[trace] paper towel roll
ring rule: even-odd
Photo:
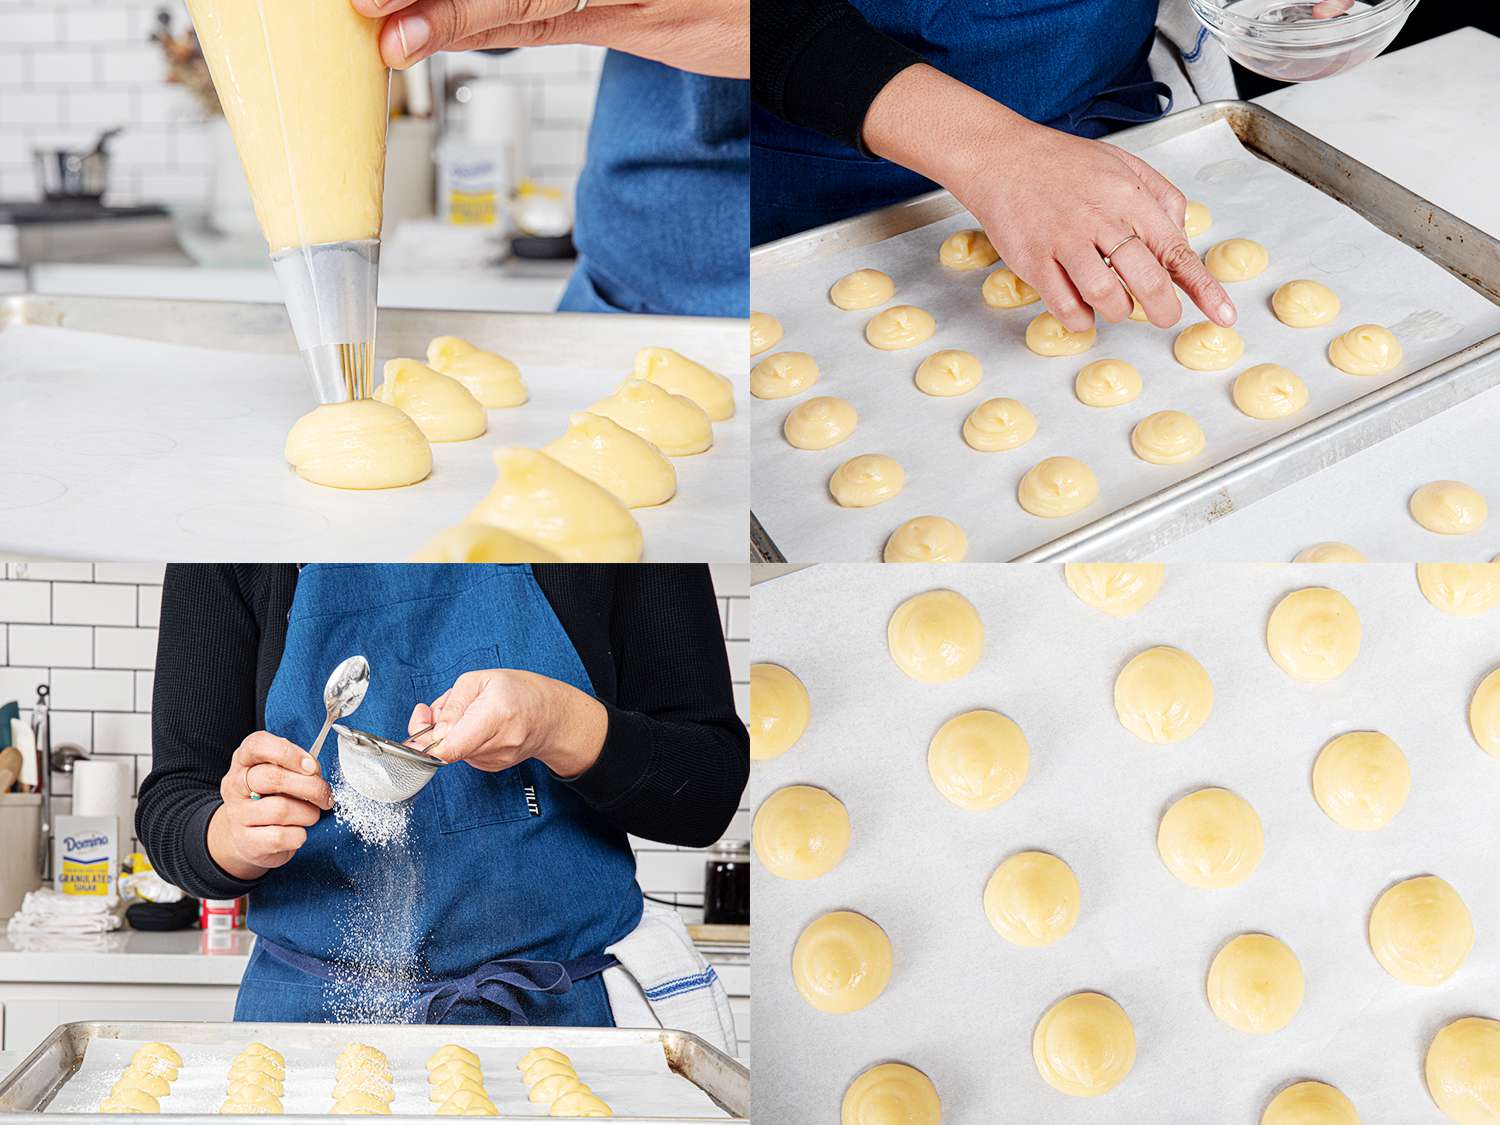
[[[133,763],[125,760],[97,758],[76,760],[73,767],[72,812],[74,816],[113,816],[118,817],[122,834],[128,837],[133,831],[134,818]]]

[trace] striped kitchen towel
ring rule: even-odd
[[[695,947],[680,915],[672,909],[647,903],[640,924],[631,934],[605,951],[617,957],[621,967],[608,969],[603,976],[617,1027],[661,1027],[693,1033],[715,1047],[733,1055],[736,1050],[736,1037],[727,993],[715,972]]]
[[[1152,77],[1168,85],[1172,91],[1174,108],[1180,109],[1211,101],[1238,98],[1237,89],[1227,53],[1194,13],[1188,0],[1160,0],[1156,25],[1156,37],[1149,60]]]

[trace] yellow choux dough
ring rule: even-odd
[[[1024,734],[1013,720],[995,711],[982,709],[964,712],[944,722],[930,741],[927,762],[933,784],[942,796],[960,808],[977,811],[993,808],[1013,797],[1025,780],[1029,766],[1029,747]]]
[[[1247,416],[1261,420],[1273,420],[1293,414],[1307,405],[1309,393],[1305,383],[1295,373],[1278,364],[1255,364],[1242,372],[1233,383],[1232,395],[1235,406]]]
[[[764,760],[778,757],[795,745],[805,731],[810,717],[810,701],[808,692],[798,677],[782,666],[770,663],[754,663],[750,672],[750,710],[751,759]]]
[[[1071,515],[1085,508],[1097,498],[1099,490],[1097,478],[1088,466],[1072,457],[1054,456],[1045,459],[1026,472],[1019,483],[1016,495],[1020,506],[1029,513],[1044,518],[1059,518]]]
[[[1361,1125],[1360,1119],[1351,1101],[1337,1088],[1318,1081],[1302,1081],[1287,1087],[1279,1092],[1266,1107],[1260,1120],[1260,1125]]]
[[[1068,356],[1080,354],[1093,346],[1098,332],[1092,326],[1084,332],[1078,333],[1070,332],[1051,312],[1043,312],[1031,320],[1025,332],[1025,343],[1029,350],[1038,355],[1046,357]]]
[[[804,401],[789,411],[783,425],[783,433],[789,444],[796,448],[807,450],[820,450],[829,448],[847,439],[854,432],[858,419],[856,409],[846,400],[831,396],[817,396]]]
[[[967,555],[968,547],[967,537],[960,526],[952,520],[936,516],[919,516],[911,519],[899,526],[887,540],[883,550],[883,561],[889,563],[961,563]]]
[[[880,996],[890,979],[893,963],[891,944],[885,932],[868,917],[849,911],[835,911],[819,917],[804,929],[795,944],[792,956],[792,976],[797,989],[807,1003],[820,1011],[840,1014],[854,1012],[867,1006]]]
[[[455,1059],[465,1061],[476,1067],[480,1067],[480,1059],[475,1053],[457,1044],[450,1043],[441,1047],[428,1058],[427,1065],[430,1070]]]
[[[614,394],[589,406],[586,412],[607,417],[658,447],[662,453],[672,457],[694,455],[709,449],[713,443],[712,428],[708,416],[700,406],[689,398],[672,393],[652,382],[631,378],[621,384]]]
[[[1035,289],[1008,268],[1000,268],[988,275],[981,288],[981,293],[985,304],[993,308],[1007,309],[1025,306],[1039,300],[1039,296]]]
[[[394,1100],[394,1090],[391,1078],[379,1073],[360,1074],[350,1071],[337,1079],[333,1089],[333,1098],[338,1100],[355,1091],[362,1091],[388,1104]],[[472,1080],[461,1076],[448,1080],[455,1083]],[[231,1085],[229,1092],[232,1099],[236,1093],[235,1086]],[[279,1097],[282,1091],[273,1090]],[[434,1097],[435,1102],[442,1099]]]
[[[1102,408],[1120,405],[1134,400],[1142,391],[1142,379],[1136,367],[1126,361],[1115,359],[1100,359],[1085,365],[1075,377],[1074,392],[1079,401],[1089,406]]]
[[[1268,253],[1263,245],[1253,240],[1242,238],[1233,238],[1215,244],[1206,254],[1204,260],[1209,273],[1221,282],[1229,283],[1247,280],[1258,276],[1268,266]]]
[[[499,1111],[489,1099],[487,1098],[462,1105],[455,1102],[446,1102],[436,1110],[437,1115],[470,1116],[499,1116]]]
[[[1150,414],[1135,425],[1131,434],[1131,448],[1139,458],[1149,463],[1161,465],[1177,464],[1190,460],[1203,451],[1206,440],[1202,429],[1194,419],[1182,411],[1168,410]]]
[[[1149,323],[1149,318],[1140,302],[1132,292],[1132,309],[1128,317],[1129,320],[1144,323]]]
[[[136,1049],[132,1055],[132,1062],[138,1062],[148,1059],[160,1060],[174,1069],[183,1066],[183,1059],[179,1052],[169,1044],[158,1042],[149,1042]]]
[[[1416,569],[1419,588],[1428,602],[1444,612],[1457,616],[1479,616],[1500,605],[1500,563],[1458,564],[1417,564]]]
[[[880,350],[899,350],[915,346],[930,338],[936,330],[936,323],[931,314],[920,308],[909,305],[897,305],[882,311],[868,322],[865,329],[866,341]]]
[[[269,1058],[256,1055],[241,1054],[231,1064],[229,1071],[231,1078],[253,1073],[277,1077],[284,1076],[284,1066]]]
[[[840,1125],[941,1125],[941,1103],[933,1083],[925,1074],[905,1064],[887,1063],[872,1067],[860,1074],[848,1088],[841,1104]]]
[[[975,666],[983,652],[984,629],[977,611],[965,597],[951,590],[932,590],[912,597],[903,602],[890,617],[887,633],[888,649],[896,665],[911,678],[926,683],[947,682],[961,678]]]
[[[391,1111],[390,1106],[379,1098],[365,1091],[354,1090],[335,1100],[329,1112],[338,1115],[389,1115]]]
[[[384,1052],[373,1046],[356,1042],[348,1045],[341,1050],[335,1061],[336,1068],[342,1068],[364,1060],[373,1061],[388,1069],[389,1061]]]
[[[1157,850],[1165,866],[1176,878],[1190,886],[1208,889],[1227,888],[1241,883],[1256,869],[1264,853],[1264,836],[1260,819],[1251,804],[1227,789],[1212,787],[1195,791],[1174,802],[1160,820],[1157,837]]]
[[[876,269],[866,268],[856,270],[839,279],[829,290],[829,298],[834,305],[843,310],[863,310],[883,304],[891,299],[895,292],[895,285],[890,276]]]
[[[759,311],[751,311],[749,318],[749,350],[752,357],[768,350],[783,338],[784,330],[779,320],[771,314]]]
[[[652,443],[604,416],[587,413],[571,414],[568,431],[541,449],[545,454],[612,493],[621,503],[630,508],[655,506],[669,501],[676,494],[677,474],[669,459]]]
[[[522,1072],[522,1081],[529,1087],[545,1078],[560,1075],[577,1077],[576,1072],[570,1063],[561,1062],[557,1060],[544,1058],[536,1060]]]
[[[1399,746],[1383,733],[1372,731],[1356,731],[1343,734],[1329,741],[1321,750],[1315,762],[1312,777],[1314,797],[1326,815],[1341,827],[1357,831],[1372,831],[1387,825],[1402,809],[1410,792],[1411,776],[1407,761]]]
[[[1335,320],[1340,310],[1340,301],[1332,290],[1318,282],[1304,279],[1294,279],[1279,286],[1272,296],[1271,303],[1274,314],[1283,324],[1298,328],[1321,326]]]
[[[851,832],[849,817],[843,803],[822,788],[795,784],[778,790],[764,801],[755,815],[752,830],[752,841],[757,857],[768,872],[780,878],[796,881],[808,881],[825,875],[839,864],[847,849]]]
[[[1479,746],[1493,756],[1500,758],[1500,668],[1495,668],[1479,684],[1470,702],[1469,715],[1470,730]]]
[[[250,1056],[262,1057],[271,1060],[284,1070],[285,1062],[284,1056],[279,1052],[260,1042],[250,1042],[241,1052],[241,1057]]]
[[[819,370],[816,361],[807,353],[791,351],[775,353],[761,360],[752,368],[750,382],[751,393],[754,397],[764,400],[784,398],[799,394],[811,387],[818,380]]]
[[[399,408],[410,417],[430,442],[465,441],[481,436],[487,429],[487,417],[484,408],[464,384],[415,360],[398,358],[387,362],[384,369],[384,381],[375,391],[375,399]]]
[[[431,446],[415,422],[398,408],[370,399],[318,406],[295,423],[287,437],[283,455],[300,477],[317,484],[342,489],[379,489],[409,486],[426,478],[432,469]]]
[[[1359,651],[1362,631],[1359,616],[1355,608],[1343,594],[1327,588],[1311,587],[1292,592],[1281,600],[1270,615],[1266,633],[1268,651],[1276,663],[1293,678],[1308,682],[1325,682],[1338,677],[1352,664]]]
[[[982,452],[993,452],[1014,449],[1030,440],[1036,434],[1037,424],[1034,414],[1016,399],[1002,397],[986,400],[974,408],[966,418],[962,428],[963,439],[970,447]]]
[[[610,1106],[591,1093],[583,1091],[573,1091],[562,1095],[550,1106],[549,1116],[558,1117],[592,1118],[613,1116]]]
[[[1010,856],[996,868],[987,883],[983,898],[985,915],[996,932],[1007,941],[1023,947],[1041,947],[1053,944],[1067,934],[1075,924],[1080,907],[1080,889],[1075,875],[1065,862],[1053,855],[1038,851],[1026,851]]]
[[[1409,507],[1411,515],[1422,527],[1437,534],[1454,535],[1470,534],[1483,527],[1487,519],[1487,502],[1481,493],[1463,482],[1448,480],[1438,480],[1422,485],[1410,496]]]
[[[610,492],[539,451],[515,447],[502,447],[494,452],[498,480],[484,499],[468,514],[468,521],[491,525],[536,543],[568,562],[639,562],[644,544],[639,526],[626,508]]]
[[[1084,604],[1116,617],[1126,617],[1135,615],[1157,595],[1164,581],[1165,569],[1163,564],[1068,563],[1064,568],[1065,580],[1070,589]]]
[[[268,1114],[277,1115],[283,1112],[281,1105],[278,1100],[274,1106],[248,1104],[226,1100],[220,1107],[218,1111],[219,1115],[264,1115]]]
[[[1231,366],[1243,355],[1244,341],[1234,329],[1204,321],[1186,327],[1177,336],[1173,345],[1173,355],[1182,366],[1194,371],[1219,371]]]
[[[638,350],[634,364],[634,378],[654,383],[671,393],[689,399],[700,407],[712,422],[726,420],[735,415],[734,387],[730,380],[672,349],[661,347],[648,347]]]
[[[1341,564],[1364,563],[1368,561],[1362,552],[1348,544],[1335,541],[1326,541],[1306,547],[1296,555],[1292,561],[1296,563]]]
[[[574,1075],[556,1074],[544,1078],[530,1086],[528,1093],[528,1100],[534,1103],[551,1103],[566,1093],[577,1091],[592,1094],[592,1089]]]
[[[1428,1089],[1438,1108],[1452,1121],[1462,1125],[1493,1125],[1500,1120],[1500,1020],[1472,1016],[1458,1019],[1444,1026],[1434,1037],[1427,1050],[1424,1069]]]
[[[533,1064],[539,1060],[544,1058],[571,1065],[571,1058],[561,1051],[551,1047],[539,1046],[531,1049],[519,1059],[516,1065],[518,1071],[524,1072]],[[756,665],[760,668],[776,668],[776,665]]]
[[[1397,337],[1382,325],[1362,324],[1332,339],[1328,349],[1328,360],[1338,369],[1352,375],[1365,376],[1384,374],[1399,365],[1403,356],[1403,349]]]
[[[252,1107],[251,1112],[266,1112],[277,1114],[282,1113],[282,1106],[279,1096],[272,1092],[255,1087],[231,1087],[226,1097],[226,1104]]]
[[[440,563],[488,563],[555,562],[562,561],[558,556],[536,544],[498,528],[476,523],[461,523],[440,531],[412,556],[411,562]]]
[[[1210,209],[1204,204],[1198,201],[1190,200],[1186,203],[1184,226],[1184,235],[1190,239],[1208,230],[1212,224],[1212,217]]]
[[[438,1080],[430,1080],[430,1100],[436,1104],[444,1103],[460,1090],[465,1090],[485,1094],[482,1076],[476,1067],[473,1071],[456,1072]],[[339,1089],[335,1088],[335,1097],[341,1096]]]
[[[951,397],[965,393],[978,385],[981,377],[981,363],[972,353],[957,349],[944,349],[936,352],[924,359],[917,369],[914,379],[916,385],[923,393],[937,397]]]
[[[1224,945],[1213,958],[1207,980],[1207,996],[1214,1014],[1231,1028],[1253,1034],[1266,1034],[1282,1029],[1292,1020],[1301,1004],[1305,988],[1304,974],[1296,956],[1285,944],[1272,936],[1260,933],[1246,933],[1238,936]]]
[[[265,1089],[279,1097],[284,1093],[284,1085],[282,1075],[261,1071],[244,1070],[237,1073],[232,1070],[229,1077],[229,1086],[231,1093],[236,1086],[251,1086]]]
[[[899,463],[889,456],[881,454],[862,454],[849,459],[836,469],[829,480],[829,490],[834,500],[842,507],[859,508],[874,506],[892,499],[902,491],[906,483],[905,473]]]
[[[1114,684],[1114,706],[1122,725],[1139,738],[1150,743],[1167,744],[1184,740],[1197,731],[1211,714],[1214,697],[1213,683],[1204,668],[1188,653],[1170,646],[1157,646],[1137,654],[1123,667]]]
[[[128,1087],[117,1093],[113,1093],[105,1097],[99,1107],[99,1112],[103,1113],[160,1114],[160,1104],[155,1097],[139,1089]]]
[[[436,1084],[452,1077],[463,1075],[478,1081],[482,1080],[482,1070],[479,1063],[462,1057],[451,1057],[440,1062],[428,1064],[429,1084]]]
[[[1474,944],[1474,929],[1470,913],[1456,889],[1438,876],[1426,875],[1405,880],[1388,887],[1379,897],[1371,912],[1368,925],[1369,945],[1377,961],[1391,976],[1404,983],[1432,987],[1445,981],[1464,963]]]
[[[508,408],[526,404],[529,394],[518,366],[510,360],[495,353],[481,349],[458,337],[444,336],[430,340],[426,354],[429,367],[462,383],[481,404],[488,408]]]
[[[111,1093],[117,1094],[122,1088],[134,1088],[159,1099],[167,1096],[170,1092],[170,1084],[162,1077],[151,1073],[147,1070],[130,1066],[124,1071],[111,1089]]]
[[[1042,1017],[1035,1029],[1032,1046],[1034,1064],[1044,1081],[1061,1092],[1076,1097],[1093,1097],[1105,1094],[1123,1081],[1133,1067],[1136,1053],[1135,1035],[1129,1017],[1115,1000],[1096,992],[1080,992],[1066,997],[1054,1004]]]
[[[939,261],[946,268],[962,271],[986,268],[996,262],[999,256],[985,232],[977,229],[966,229],[949,236],[940,246]]]

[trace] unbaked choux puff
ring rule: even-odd
[[[111,1089],[111,1093],[118,1093],[123,1088],[136,1088],[159,1099],[169,1096],[170,1084],[164,1077],[151,1073],[148,1069],[132,1063],[124,1070]]]
[[[1144,386],[1137,367],[1123,360],[1106,358],[1094,361],[1084,366],[1075,377],[1074,386],[1075,395],[1080,402],[1091,407],[1106,408],[1130,402],[1139,396]]]
[[[418,483],[430,475],[432,467],[431,445],[411,417],[396,407],[372,398],[319,406],[299,419],[288,432],[283,456],[301,478],[326,487],[354,490],[370,490],[403,487]]]
[[[1021,307],[1039,301],[1039,295],[1033,287],[1007,268],[1000,268],[988,275],[981,287],[981,294],[985,304],[991,308],[1006,309]]]
[[[1129,320],[1141,323],[1149,323],[1149,318],[1139,300],[1133,293],[1130,293],[1132,301],[1132,309],[1128,317]]]
[[[1458,1125],[1491,1125],[1500,1120],[1500,1020],[1470,1016],[1455,1020],[1439,1030],[1428,1047],[1424,1064],[1425,1079],[1430,1094],[1440,1111]]]
[[[382,1073],[360,1073],[352,1070],[337,1077],[333,1090],[333,1100],[338,1100],[355,1091],[362,1091],[388,1104],[394,1101],[393,1079]],[[236,1093],[233,1084],[230,1088],[231,1097]],[[280,1091],[271,1091],[279,1095]]]
[[[1480,616],[1500,605],[1500,563],[1452,564],[1443,563],[1417,564],[1416,571],[1419,587],[1425,599],[1437,609],[1455,616]]]
[[[1191,239],[1207,231],[1212,226],[1212,215],[1210,209],[1203,203],[1190,199],[1186,204],[1184,226],[1184,233],[1187,238]]]
[[[1157,646],[1139,653],[1124,665],[1116,679],[1113,692],[1115,710],[1122,725],[1139,739],[1156,744],[1169,744],[1184,740],[1201,728],[1211,714],[1214,697],[1213,681],[1199,662],[1183,650],[1168,646]]]
[[[918,516],[904,522],[889,536],[884,546],[882,558],[885,563],[961,563],[967,557],[968,541],[962,528],[954,521],[938,516]]]
[[[230,1069],[229,1082],[231,1089],[237,1085],[254,1086],[268,1090],[279,1097],[284,1093],[284,1081],[282,1073],[245,1069],[237,1071]]]
[[[1167,410],[1153,413],[1140,420],[1132,430],[1130,442],[1133,451],[1141,460],[1158,465],[1172,465],[1187,462],[1204,451],[1206,440],[1203,429],[1192,417],[1181,411]]]
[[[111,1114],[160,1114],[160,1104],[157,1098],[136,1087],[127,1087],[108,1095],[101,1101],[97,1112]]]
[[[336,1115],[387,1115],[391,1113],[390,1105],[375,1095],[363,1090],[353,1090],[333,1102],[330,1113]]]
[[[1364,324],[1355,327],[1336,337],[1328,344],[1328,359],[1336,368],[1350,375],[1371,376],[1387,373],[1397,367],[1402,362],[1403,350],[1400,341],[1388,328],[1374,324]]]
[[[1051,312],[1043,312],[1030,321],[1025,332],[1025,342],[1028,349],[1039,356],[1048,357],[1070,356],[1080,354],[1094,347],[1098,331],[1092,326],[1083,332],[1070,332]]]
[[[1466,960],[1474,944],[1474,929],[1470,912],[1456,889],[1438,876],[1427,875],[1401,881],[1387,888],[1378,898],[1368,920],[1369,945],[1378,963],[1394,978],[1408,984],[1432,987],[1445,982]]]
[[[930,777],[939,794],[957,807],[973,811],[988,810],[1010,800],[1025,781],[1029,768],[1029,745],[1022,730],[1012,719],[993,710],[978,709],[957,715],[943,723],[929,743],[927,762]]]
[[[849,1086],[841,1103],[840,1125],[941,1125],[941,1101],[931,1080],[919,1070],[902,1063],[886,1063],[874,1066],[861,1073]]]
[[[731,380],[672,349],[661,347],[644,347],[637,352],[633,373],[635,378],[656,384],[671,393],[691,400],[701,408],[711,421],[724,421],[735,415],[734,387]]]
[[[249,1057],[257,1057],[267,1059],[283,1070],[285,1066],[284,1056],[278,1051],[260,1042],[256,1041],[248,1044],[240,1053],[240,1058]]]
[[[279,1078],[284,1077],[284,1066],[273,1059],[267,1057],[242,1053],[233,1060],[229,1069],[229,1075],[231,1079],[253,1074]]]
[[[1232,238],[1215,244],[1205,255],[1204,262],[1211,275],[1221,282],[1230,283],[1252,279],[1264,271],[1268,264],[1268,252],[1263,245],[1253,240],[1242,238]]]
[[[221,1105],[218,1111],[219,1115],[243,1115],[256,1116],[279,1115],[284,1112],[281,1100],[263,1091],[260,1097],[250,1101],[246,1101],[227,1098]],[[360,1113],[367,1112],[383,1112],[379,1110],[355,1110],[350,1112]],[[344,1112],[335,1108],[333,1112]]]
[[[839,466],[829,478],[829,492],[839,506],[847,508],[863,508],[878,505],[894,498],[904,489],[906,478],[904,470],[896,460],[884,454],[863,454],[851,458]]]
[[[1336,541],[1324,541],[1310,546],[1299,551],[1292,561],[1296,563],[1337,564],[1357,564],[1369,562],[1366,556],[1356,548],[1348,544]]]
[[[1415,521],[1425,529],[1442,535],[1466,535],[1482,529],[1487,519],[1487,502],[1481,492],[1462,482],[1451,480],[1437,480],[1423,485],[1414,491],[1409,500],[1409,511]]]
[[[347,1045],[335,1059],[335,1070],[356,1066],[362,1067],[372,1064],[377,1064],[384,1069],[389,1070],[389,1060],[383,1051],[371,1045],[356,1042]]]
[[[1040,1077],[1056,1090],[1073,1097],[1095,1097],[1108,1093],[1127,1077],[1136,1058],[1136,1041],[1132,1023],[1122,1007],[1111,998],[1095,992],[1079,992],[1057,1001],[1042,1017],[1035,1028],[1032,1044],[1033,1060]]]
[[[522,1073],[522,1082],[530,1087],[545,1078],[561,1075],[577,1078],[577,1074],[570,1062],[561,1062],[554,1059],[545,1058],[537,1060],[528,1066]]]
[[[1245,345],[1238,332],[1232,328],[1205,321],[1190,325],[1181,331],[1174,340],[1173,353],[1179,363],[1190,370],[1207,372],[1227,369],[1241,358]]]
[[[778,318],[771,314],[760,311],[751,311],[749,319],[749,352],[752,357],[768,350],[783,338],[784,330]]]
[[[1017,487],[1018,504],[1028,513],[1043,518],[1063,518],[1081,511],[1097,499],[1099,492],[1098,478],[1087,465],[1073,457],[1055,456],[1044,459],[1025,473]]]
[[[1010,856],[997,867],[988,881],[983,896],[984,912],[991,926],[1005,940],[1021,947],[1037,948],[1054,944],[1070,932],[1078,918],[1081,891],[1076,876],[1065,862],[1053,855],[1039,851],[1026,851]]]
[[[473,1091],[465,1090],[456,1093],[449,1099],[441,1104],[436,1111],[437,1116],[499,1116],[498,1109],[486,1094],[477,1094]]]
[[[794,673],[777,664],[762,662],[752,664],[750,676],[750,718],[751,756],[752,760],[767,760],[781,756],[794,746],[804,733],[810,720],[810,698],[807,689]]]
[[[592,1089],[574,1075],[554,1074],[546,1077],[531,1085],[527,1094],[529,1102],[550,1104],[565,1093],[576,1091],[592,1094]]]
[[[557,1117],[590,1118],[609,1117],[613,1115],[611,1107],[601,1099],[589,1092],[579,1090],[563,1094],[550,1107],[548,1116]]]
[[[767,797],[756,812],[752,827],[752,843],[758,859],[770,874],[792,881],[809,881],[823,876],[839,865],[847,850],[852,832],[848,813],[842,802],[825,790],[805,784],[783,787]]]
[[[136,1049],[132,1055],[132,1063],[138,1063],[148,1060],[155,1060],[175,1070],[183,1065],[183,1059],[179,1052],[168,1044],[160,1042],[149,1042]],[[174,1074],[168,1081],[176,1081],[176,1075]],[[159,1069],[154,1073],[163,1073]]]
[[[812,356],[802,352],[789,351],[775,353],[761,360],[752,368],[750,380],[751,393],[754,397],[764,400],[792,397],[810,388],[819,379],[819,368]]]
[[[1325,587],[1311,587],[1291,592],[1280,601],[1268,619],[1266,638],[1268,651],[1276,664],[1295,679],[1314,683],[1331,681],[1344,673],[1357,657],[1360,648],[1362,629],[1358,611],[1342,593]]]
[[[1160,820],[1157,837],[1158,853],[1170,873],[1186,885],[1206,889],[1222,889],[1240,884],[1254,872],[1264,853],[1264,835],[1260,818],[1250,803],[1226,789],[1211,786],[1188,794],[1173,803]]]
[[[1001,397],[987,400],[977,405],[966,418],[962,428],[962,435],[967,446],[981,452],[996,452],[1015,449],[1029,441],[1037,433],[1037,421],[1034,414],[1023,404],[1012,398]]]
[[[541,449],[543,453],[610,492],[628,508],[650,507],[666,503],[677,493],[677,475],[671,461],[651,442],[604,416],[582,412],[571,414],[568,431]]]
[[[1289,1024],[1301,1006],[1305,989],[1305,978],[1299,961],[1290,948],[1274,937],[1261,933],[1246,933],[1233,938],[1219,950],[1212,961],[1207,979],[1206,992],[1211,1009],[1220,1020],[1233,1029],[1252,1034],[1267,1034],[1280,1030]]]
[[[671,392],[653,382],[629,378],[610,396],[587,407],[587,412],[607,417],[654,445],[669,457],[691,456],[708,450],[713,444],[712,426],[706,412],[692,399]]]
[[[461,382],[485,408],[509,408],[525,404],[530,397],[518,366],[512,361],[495,353],[481,349],[457,336],[441,336],[430,341],[426,354],[428,367]]]
[[[792,954],[792,976],[796,988],[806,1002],[819,1011],[835,1014],[846,1014],[863,1009],[876,1000],[886,988],[892,974],[893,958],[891,943],[882,928],[866,916],[850,911],[835,911],[823,915],[808,925],[797,939]]]
[[[954,591],[940,589],[917,594],[900,604],[890,618],[887,631],[888,651],[899,669],[914,680],[926,683],[945,683],[961,678],[973,669],[983,653],[984,629],[978,613],[968,600]]]
[[[641,558],[644,540],[638,524],[622,503],[609,491],[538,450],[504,446],[493,453],[497,471],[496,484],[469,514],[466,520],[492,526],[539,545],[568,562],[637,562]]]
[[[486,1094],[481,1074],[478,1067],[472,1069],[458,1070],[439,1077],[429,1077],[429,1098],[435,1104],[442,1105],[461,1090]],[[391,1088],[387,1085],[383,1090],[389,1092]],[[340,1096],[336,1087],[335,1097]]]
[[[540,545],[495,527],[476,523],[463,523],[441,530],[411,557],[411,561],[425,563],[510,563],[561,562],[561,558]]]
[[[1293,372],[1279,364],[1255,364],[1238,375],[1232,387],[1232,397],[1235,407],[1247,416],[1259,420],[1274,420],[1286,417],[1304,408],[1309,400],[1308,388],[1302,379]]]
[[[384,380],[373,394],[377,400],[396,407],[412,418],[429,442],[467,441],[483,435],[487,429],[487,416],[483,406],[464,384],[413,359],[398,358],[388,361],[384,368]]]
[[[1471,732],[1477,744],[1485,751],[1496,758],[1500,758],[1500,667],[1496,667],[1482,679],[1471,698],[1469,710],[1469,723]]]
[[[816,396],[797,405],[788,412],[783,424],[783,434],[788,443],[795,448],[806,450],[823,450],[838,444],[853,434],[858,422],[857,410],[847,400],[833,396]]]
[[[482,1069],[480,1064],[464,1057],[450,1057],[441,1062],[428,1065],[429,1086],[436,1086],[454,1078],[467,1078],[482,1085]]]
[[[1332,290],[1318,282],[1305,279],[1294,279],[1283,284],[1276,289],[1271,299],[1272,310],[1278,320],[1290,327],[1301,328],[1321,326],[1336,319],[1340,310],[1340,301]]]
[[[1318,1081],[1307,1080],[1295,1083],[1281,1090],[1267,1105],[1260,1119],[1260,1125],[1361,1125],[1360,1118],[1349,1098],[1335,1087]]]
[[[1410,769],[1405,755],[1392,739],[1378,731],[1354,731],[1337,736],[1325,744],[1314,763],[1312,782],[1314,798],[1325,814],[1339,826],[1355,831],[1374,831],[1390,823],[1405,805],[1411,786]]]
[[[879,350],[899,350],[915,346],[931,338],[936,328],[936,321],[929,312],[912,305],[897,305],[880,312],[868,322],[865,328],[865,336],[868,343]]]
[[[916,370],[914,381],[918,389],[925,394],[937,397],[951,397],[963,394],[978,386],[982,371],[980,361],[972,353],[957,349],[945,349],[936,352],[925,358]]]
[[[544,1046],[539,1046],[530,1049],[518,1060],[516,1066],[517,1070],[523,1073],[536,1062],[542,1059],[550,1059],[571,1066],[571,1058],[563,1052],[555,1048]],[[760,668],[776,668],[776,665],[756,665]]]
[[[1068,563],[1064,567],[1064,579],[1070,590],[1086,605],[1116,617],[1133,616],[1150,603],[1161,589],[1165,576],[1165,564]]]
[[[965,229],[957,232],[945,239],[939,250],[939,262],[949,269],[964,271],[986,268],[998,261],[999,255],[985,232],[977,229]]]
[[[829,291],[829,299],[838,308],[848,311],[869,309],[885,303],[895,295],[895,285],[890,276],[879,270],[864,267],[842,277],[832,285]]]

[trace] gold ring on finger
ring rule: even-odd
[[[1108,267],[1113,268],[1112,261],[1112,257],[1119,249],[1130,241],[1139,237],[1137,233],[1131,233],[1117,243],[1107,252],[1103,256],[1104,264]]]

